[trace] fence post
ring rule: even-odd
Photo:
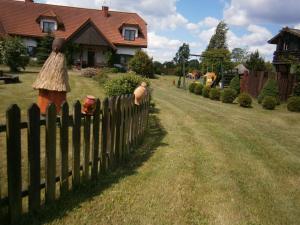
[[[21,142],[20,119],[20,108],[16,105],[12,105],[6,112],[6,121],[7,129],[6,133],[7,139],[7,167],[8,187],[9,209],[9,217],[12,224],[16,223],[20,217],[22,213],[22,202],[21,191],[22,187],[21,174]]]
[[[83,177],[85,181],[88,181],[89,177],[89,171],[90,153],[90,138],[91,120],[91,116],[89,115],[85,115],[84,120],[84,145],[83,150],[84,148],[83,156],[84,160],[82,161],[84,162],[83,167]]]
[[[109,151],[110,155],[110,169],[114,169],[115,163],[115,123],[116,125],[115,118],[115,103],[116,97],[111,97],[110,100],[110,125],[110,147]]]
[[[45,197],[46,203],[52,203],[55,201],[56,193],[56,107],[53,103],[48,106],[46,114],[46,192]]]
[[[61,160],[60,171],[60,186],[61,194],[65,194],[68,191],[69,187],[69,162],[68,158],[69,150],[69,107],[67,102],[64,102],[61,108],[61,117],[60,138],[60,156]]]
[[[101,173],[106,173],[107,165],[107,152],[108,128],[108,123],[109,111],[108,106],[109,108],[109,102],[108,98],[105,98],[103,102],[103,107],[102,112],[103,110],[102,119],[102,138],[101,155],[101,159],[100,163]]]
[[[124,139],[125,127],[124,123],[125,125],[125,112],[126,114],[125,107],[125,97],[123,94],[121,97],[121,118],[120,122],[121,120],[120,137],[120,159],[122,164],[124,160]]]
[[[76,101],[75,105],[74,103],[73,116],[73,128],[72,132],[73,150],[73,186],[76,186],[80,184],[80,142],[81,134],[80,136],[81,130],[81,105],[79,101]]]
[[[93,133],[92,160],[92,170],[91,174],[92,180],[96,181],[98,176],[99,152],[99,148],[100,122],[100,117],[101,103],[99,99],[97,99],[96,102],[96,106],[93,118]]]
[[[116,118],[116,128],[115,133],[116,131],[115,140],[115,162],[119,164],[120,163],[121,153],[120,149],[121,145],[120,141],[121,131],[121,115],[122,117],[121,108],[121,96],[118,96],[116,99],[116,114],[115,112]]]
[[[29,212],[33,212],[37,211],[40,207],[41,200],[40,183],[41,178],[40,177],[40,172],[41,168],[40,163],[41,159],[40,154],[40,111],[39,107],[34,103],[28,110],[28,136],[27,134],[28,140],[28,163],[29,169],[28,167],[29,181]]]

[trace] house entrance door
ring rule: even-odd
[[[88,51],[88,67],[94,67],[95,65],[95,52],[93,51]]]

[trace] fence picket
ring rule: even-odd
[[[116,104],[116,98],[114,97],[113,96],[110,100],[110,150],[109,148],[110,154],[110,168],[113,169],[115,165],[115,127],[116,123],[115,119],[116,115],[116,107],[115,102]]]
[[[20,217],[22,213],[22,202],[21,191],[22,187],[21,174],[21,142],[20,119],[20,110],[17,105],[13,105],[6,111],[6,116],[7,134],[6,132],[7,140],[7,167],[8,187],[9,209],[9,217],[12,224],[16,223]]]
[[[119,95],[116,99],[116,107],[115,116],[116,114],[115,121],[116,121],[115,128],[115,163],[118,164],[120,163],[120,156],[121,154],[120,149],[120,145],[121,127],[121,98]]]
[[[33,212],[37,211],[40,207],[41,202],[40,181],[41,180],[40,175],[40,168],[41,170],[40,161],[41,161],[40,154],[40,111],[39,107],[34,103],[28,110],[28,163],[29,169],[28,167],[29,181],[29,212]]]
[[[60,155],[61,159],[60,172],[60,178],[61,176],[60,182],[60,186],[61,194],[65,194],[68,191],[69,187],[69,156],[68,158],[69,150],[69,107],[67,102],[64,102],[61,108],[61,117],[60,138]]]
[[[73,169],[72,167],[73,173],[73,186],[75,187],[80,184],[80,147],[81,127],[81,105],[79,101],[76,101],[73,108],[73,128],[72,133],[73,149]]]
[[[91,120],[91,116],[89,115],[85,115],[84,120],[84,145],[83,149],[84,149],[83,155],[84,159],[83,170],[83,177],[85,181],[88,181],[89,179],[89,175],[90,151],[90,140]]]
[[[101,155],[101,159],[100,163],[101,173],[105,173],[107,168],[107,152],[108,142],[107,144],[108,136],[108,126],[109,108],[109,102],[108,98],[105,98],[103,102],[103,107],[102,112],[103,110],[102,119],[102,138]]]
[[[96,100],[96,105],[94,114],[93,119],[93,138],[92,157],[92,170],[91,175],[93,181],[97,180],[98,174],[99,156],[99,144],[100,126],[100,117],[101,103],[99,99]]]
[[[46,203],[51,203],[55,201],[56,193],[56,180],[55,182],[56,176],[56,107],[53,103],[48,106],[46,114],[46,190],[45,197]]]

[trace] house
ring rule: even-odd
[[[270,40],[269,39],[268,43],[277,45],[276,51],[274,53],[273,63],[276,68],[277,72],[280,72],[287,73],[290,71],[290,67],[291,65],[290,60],[293,59],[300,60],[300,30],[287,27],[285,27],[274,37]]]
[[[106,56],[109,51],[114,52],[118,57],[118,63],[122,64],[126,64],[129,58],[133,56],[136,51],[147,47],[147,24],[138,14],[134,13],[111,11],[108,6],[104,6],[100,9],[91,9],[36,3],[32,0],[18,1],[12,0],[0,0],[0,35],[20,36],[22,38],[30,56],[34,57],[39,40],[50,32],[56,37],[64,38],[68,42],[75,43],[80,46],[80,51],[72,56],[72,60],[83,67],[87,67],[101,66],[106,64],[107,60]]]

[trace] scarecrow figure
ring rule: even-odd
[[[50,55],[44,64],[33,85],[33,88],[39,90],[38,103],[42,114],[46,114],[47,107],[50,103],[54,103],[56,106],[56,110],[58,114],[60,112],[62,103],[66,100],[66,96],[67,92],[70,92],[70,88],[68,78],[68,74],[66,61],[65,56],[62,51],[65,42],[63,38],[55,38],[52,45],[52,51]]]

